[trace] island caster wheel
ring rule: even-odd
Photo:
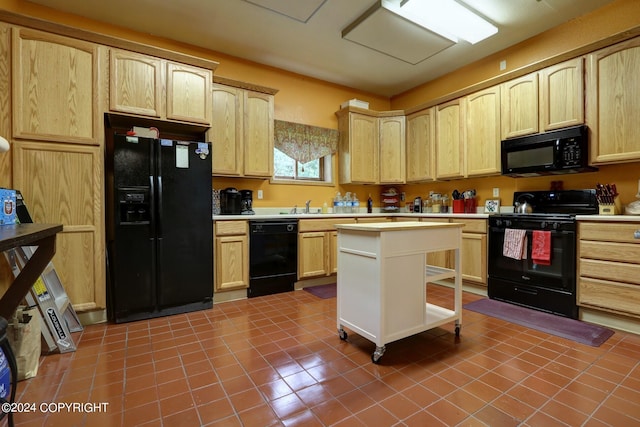
[[[344,341],[347,340],[348,336],[347,332],[343,329],[339,329],[338,332],[339,338]]]
[[[384,354],[386,349],[385,345],[380,347],[376,347],[376,349],[373,353],[371,357],[372,362],[376,364],[378,364],[380,359]]]

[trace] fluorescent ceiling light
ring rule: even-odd
[[[454,0],[382,0],[382,6],[406,19],[437,33],[457,43],[461,39],[473,44],[492,36],[498,32],[498,28],[474,13]]]

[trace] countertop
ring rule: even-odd
[[[613,222],[631,222],[640,223],[640,215],[579,215],[575,217],[579,221],[590,221]]]
[[[335,226],[339,230],[372,231],[378,232],[383,231],[397,231],[406,230],[425,229],[448,228],[458,228],[463,227],[464,224],[435,222],[422,222],[416,221],[414,222],[386,222],[376,223],[354,224],[340,224]]]
[[[321,214],[317,213],[311,214],[267,214],[245,215],[214,215],[212,220],[263,220],[286,219],[316,219],[339,218],[364,218],[387,217],[394,217],[413,218],[417,219],[424,218],[443,218],[476,219],[486,219],[491,215],[480,213],[473,214],[447,213],[422,213],[418,214],[410,213],[382,213],[378,213],[326,214]],[[640,215],[579,215],[575,217],[579,221],[625,222],[640,223]]]
[[[449,218],[472,219],[486,219],[490,216],[487,214],[429,213],[422,213],[418,214],[410,213],[366,213],[336,214],[330,213],[328,214],[267,214],[245,215],[214,215],[212,220],[252,220],[275,219],[314,219],[337,218],[364,218],[387,217],[409,217],[418,219],[423,218]]]

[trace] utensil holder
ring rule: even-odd
[[[474,214],[477,213],[476,207],[477,209],[476,199],[474,198],[466,198],[468,199],[464,199],[464,212],[466,213],[470,213]]]
[[[465,200],[461,199],[454,199],[453,202],[453,213],[465,213]]]

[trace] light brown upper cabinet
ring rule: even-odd
[[[584,59],[580,57],[540,70],[540,131],[544,132],[570,126],[584,124]]]
[[[240,176],[243,170],[242,145],[243,101],[243,91],[239,88],[213,83],[213,103],[212,126],[207,132],[207,138],[212,144],[212,150],[214,154],[212,158],[212,170],[214,175]]]
[[[464,104],[461,99],[457,99],[437,106],[435,108],[436,135],[435,140],[436,164],[436,178],[443,179],[459,178],[464,176],[463,148],[465,139],[465,123]]]
[[[408,183],[430,181],[435,179],[435,135],[434,108],[428,108],[408,115],[406,123],[407,128],[406,135],[406,179]]]
[[[212,71],[182,64],[167,62],[167,119],[181,121],[200,123],[208,125],[211,121],[211,109],[212,108],[211,97]]]
[[[497,174],[501,173],[500,144],[501,146],[500,129],[500,86],[495,86],[470,95],[465,97],[466,128],[465,151],[466,176],[479,176]]]
[[[539,131],[539,124],[538,105],[539,101],[538,92],[538,73],[536,72],[506,82],[501,85],[501,139],[505,139],[509,138],[538,133]]]
[[[13,65],[12,69],[13,91],[13,137],[23,139],[51,141],[95,145],[99,145],[101,140],[98,95],[98,81],[99,47],[95,44],[24,28],[13,28]]]
[[[341,184],[353,183],[366,184],[377,184],[379,173],[378,128],[378,117],[351,111],[343,109],[338,112],[338,123],[340,132],[339,155],[339,180]]]
[[[274,117],[274,95],[245,89],[229,85],[214,83],[212,93],[213,104],[212,125],[207,134],[207,138],[212,142],[213,160],[212,170],[214,175],[256,177],[269,178],[273,175]]]
[[[244,145],[243,149],[244,159],[244,176],[271,178],[273,174],[274,125],[274,96],[269,94],[246,90],[243,92],[243,137]]]
[[[212,74],[211,70],[175,63],[158,58],[113,48],[110,53],[110,81],[109,86],[110,110],[171,120],[209,125],[211,121],[211,90]]]
[[[640,79],[638,73],[640,69],[640,38],[635,38],[598,51],[588,55],[586,107],[587,124],[590,130],[590,150],[592,163],[596,164],[629,162],[640,160],[640,138],[638,138],[638,123],[640,123]]]
[[[379,112],[371,110],[364,110],[354,111],[350,108],[344,108],[337,112],[340,133],[339,154],[339,178],[341,184],[357,183],[362,184],[383,184],[402,183],[406,182],[405,173],[405,118],[401,111],[393,111]]]
[[[126,51],[111,49],[110,54],[110,110],[161,118],[162,113],[161,98],[164,76],[164,71],[161,59]]]
[[[406,166],[405,151],[405,115],[397,115],[399,116],[381,117],[379,119],[379,184],[405,183],[405,170]]]

